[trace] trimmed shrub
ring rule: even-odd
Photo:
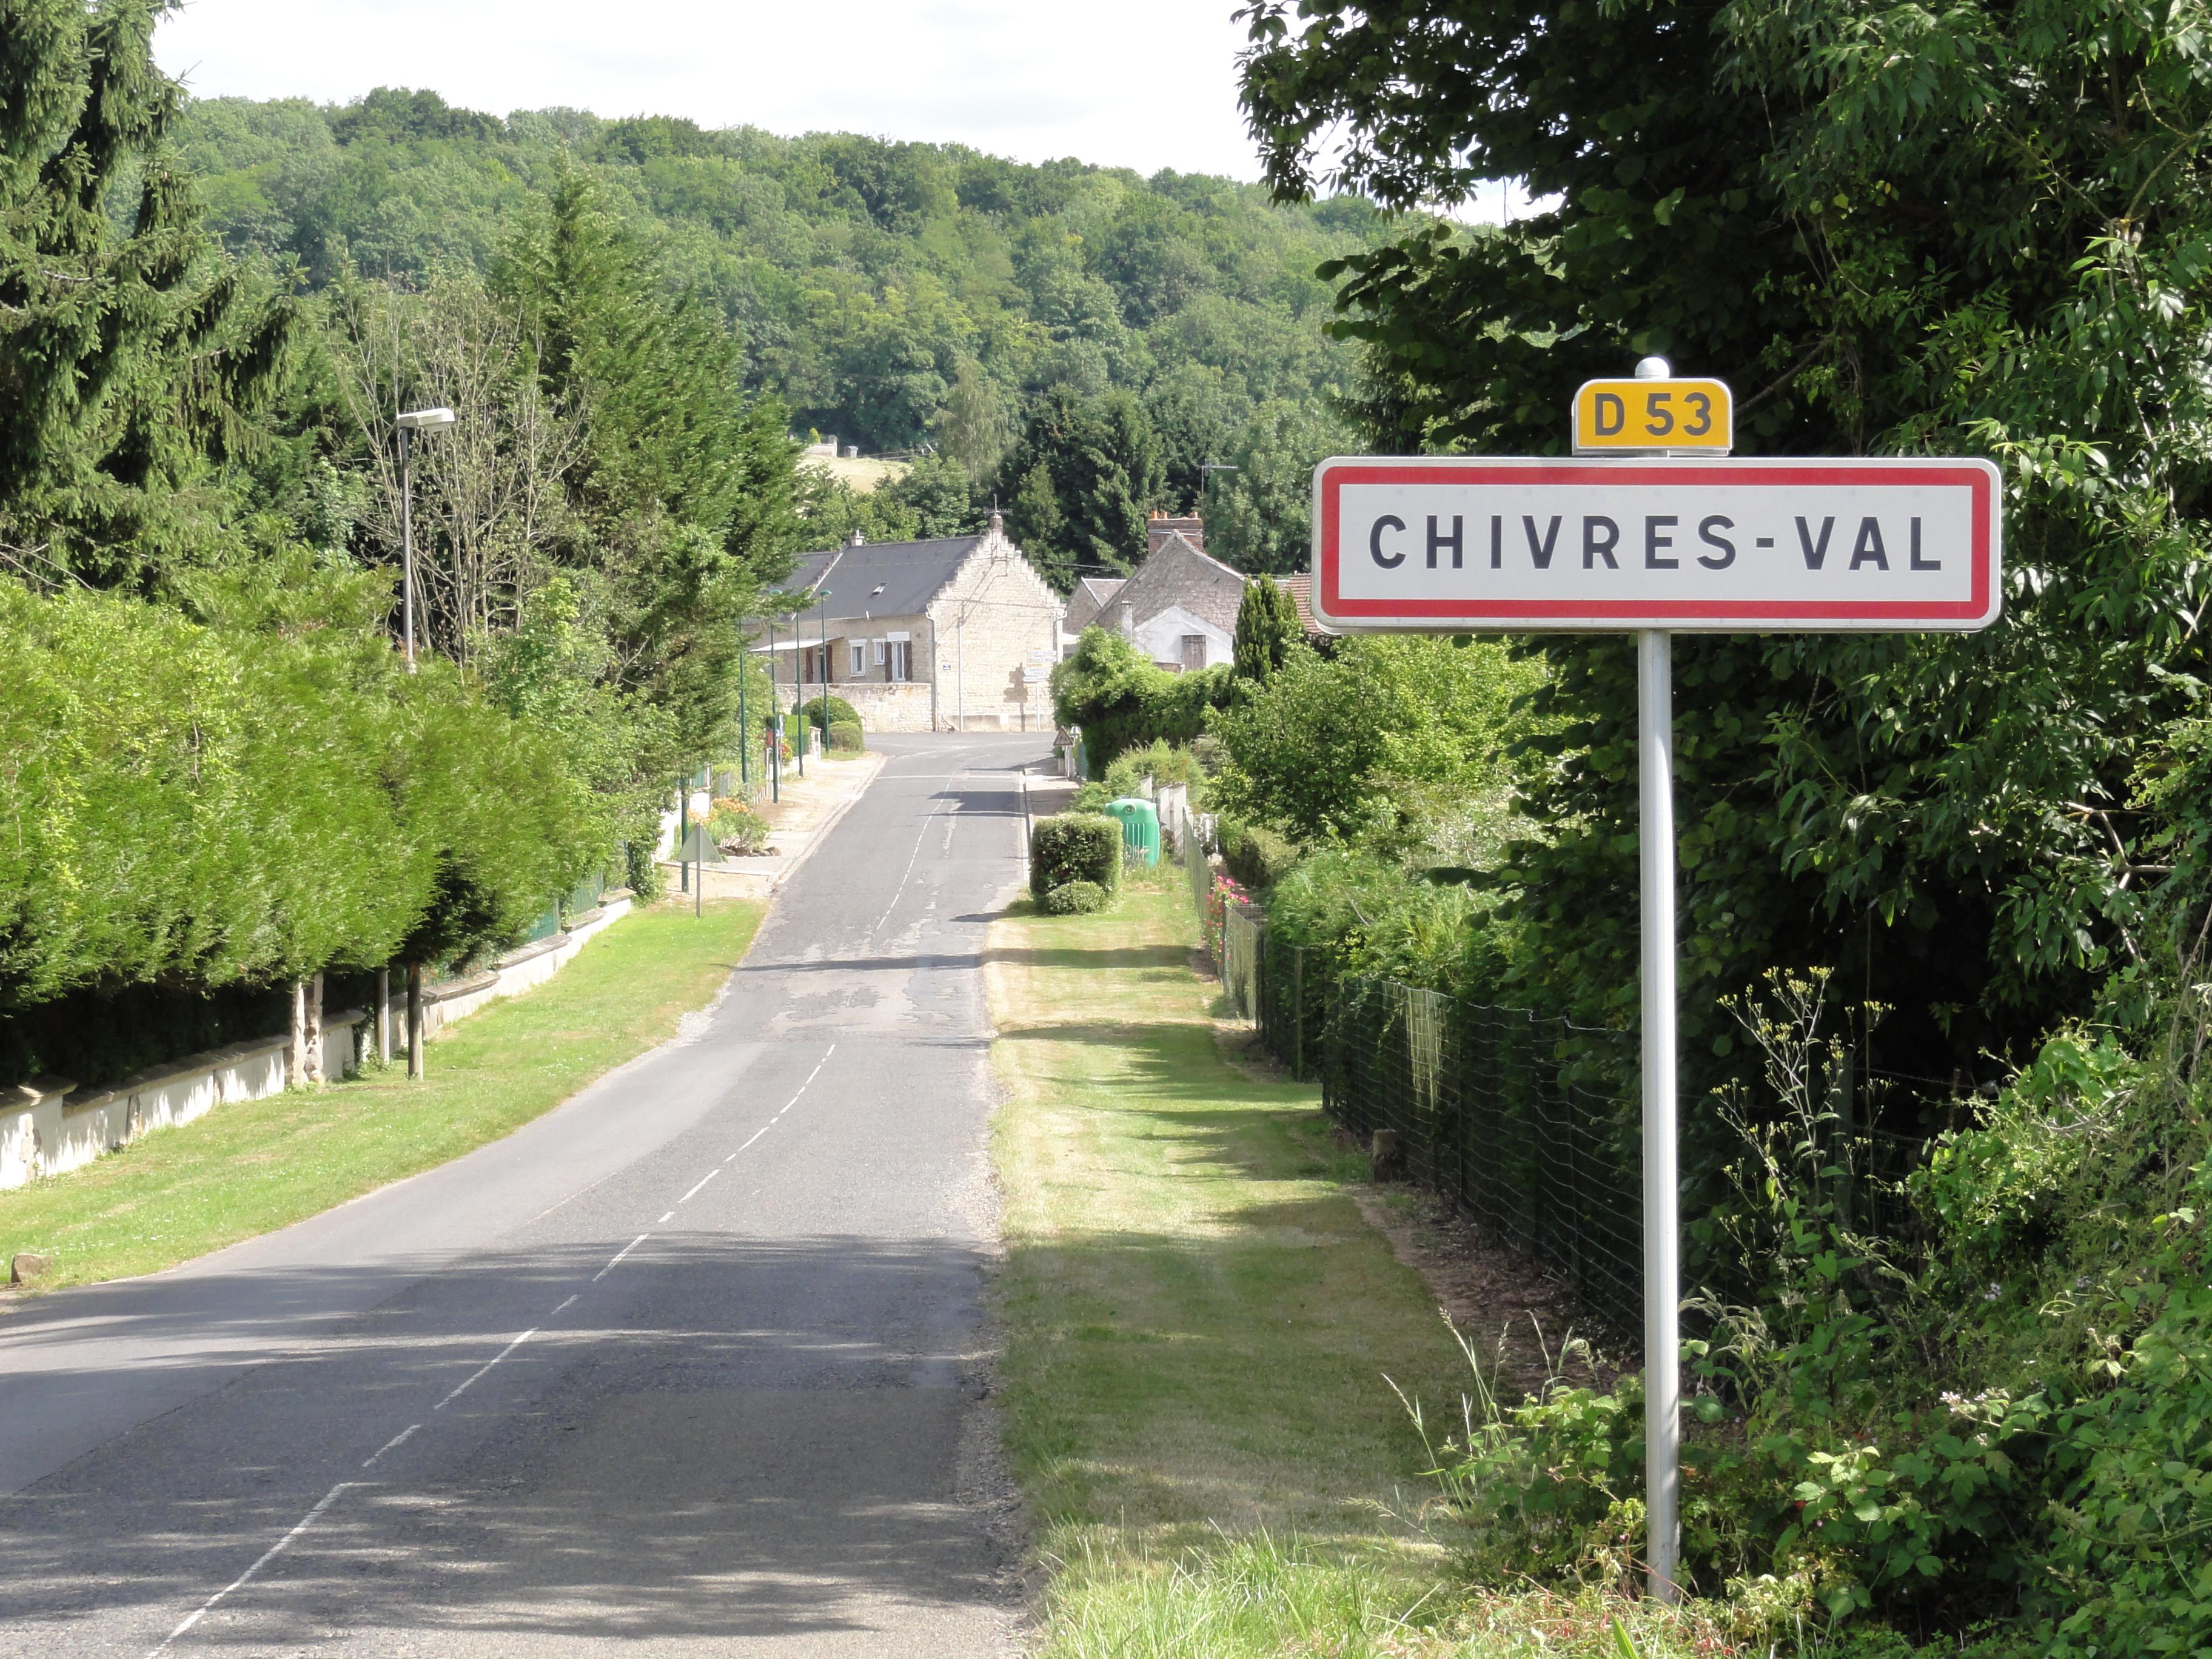
[[[1040,820],[1034,829],[1031,852],[1031,889],[1042,899],[1054,889],[1073,882],[1088,881],[1110,892],[1118,881],[1121,866],[1122,830],[1119,821],[1106,816],[1070,813]]]
[[[1298,848],[1283,835],[1263,825],[1248,825],[1224,819],[1218,832],[1219,847],[1227,872],[1247,889],[1257,890],[1272,887],[1295,867],[1303,855]]]
[[[856,709],[847,701],[830,694],[818,694],[808,699],[805,705],[806,718],[817,730],[829,733],[834,744],[835,728],[840,725],[860,726],[860,720]]]
[[[866,747],[863,729],[857,721],[838,720],[832,721],[828,729],[829,747],[835,752],[860,753]]]
[[[1048,914],[1060,915],[1094,913],[1104,908],[1110,898],[1109,891],[1097,883],[1087,880],[1075,880],[1054,887],[1045,894],[1040,902],[1042,909]]]

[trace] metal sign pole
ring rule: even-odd
[[[1650,1592],[1662,1601],[1675,1601],[1680,1468],[1679,1264],[1677,1141],[1675,843],[1670,633],[1648,629],[1638,632],[1644,1206],[1645,1401],[1648,1559]]]
[[[1997,621],[2003,599],[2002,479],[1991,462],[1971,457],[1731,458],[1734,398],[1724,381],[1674,377],[1663,358],[1639,362],[1632,379],[1590,380],[1576,395],[1571,461],[1552,457],[1334,457],[1316,468],[1313,503],[1313,598],[1317,616],[1340,632],[1634,632],[1638,637],[1642,1046],[1641,1068],[1649,1580],[1655,1599],[1678,1601],[1680,1420],[1677,968],[1671,641],[1673,632],[1973,632]]]

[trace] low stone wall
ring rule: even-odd
[[[110,1090],[84,1091],[70,1079],[46,1076],[0,1092],[0,1190],[76,1169],[155,1129],[190,1122],[219,1105],[279,1094],[295,1081],[292,1038],[280,1035],[215,1049],[134,1075]],[[631,898],[621,895],[575,919],[567,931],[519,948],[482,973],[425,988],[425,1034],[435,1032],[500,998],[518,995],[553,977],[594,936],[630,910]],[[323,1017],[321,1074],[341,1077],[362,1065],[375,1044],[372,1013],[350,1011]],[[391,1020],[396,1053],[404,1042],[405,1009],[404,980],[394,975]]]
[[[927,732],[932,729],[930,686],[924,681],[892,683],[854,682],[832,684],[831,694],[849,702],[860,717],[864,732]]]
[[[0,1093],[0,1190],[80,1167],[154,1129],[192,1121],[216,1106],[281,1093],[291,1079],[292,1041],[286,1034],[215,1049],[137,1074],[112,1089],[83,1092],[69,1079],[43,1077]],[[323,1028],[326,1074],[341,1074],[356,1066],[356,1029],[368,1016],[356,1011],[325,1018]]]

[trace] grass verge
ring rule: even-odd
[[[1195,935],[1183,894],[1134,890],[1099,915],[1057,918],[1020,913],[998,924],[991,953],[996,1062],[1006,1092],[993,1146],[1005,1193],[1006,1262],[997,1295],[1006,1335],[1004,1408],[1008,1453],[1030,1504],[1048,1573],[1046,1652],[1060,1659],[1110,1654],[1231,1656],[1295,1651],[1368,1652],[1330,1643],[1396,1626],[1439,1583],[1444,1555],[1407,1516],[1424,1500],[1419,1445],[1386,1377],[1432,1401],[1457,1398],[1459,1356],[1422,1285],[1363,1219],[1346,1189],[1365,1170],[1332,1138],[1311,1086],[1254,1080],[1224,1059],[1188,954]]]
[[[1023,905],[994,927],[988,962],[1004,1104],[994,1125],[994,1156],[1004,1189],[1005,1262],[996,1294],[1005,1335],[1002,1411],[1008,1457],[1029,1504],[1043,1583],[1042,1659],[1446,1659],[1546,1655],[1622,1659],[1748,1652],[1723,1607],[1669,1608],[1599,1590],[1477,1588],[1454,1567],[1463,1535],[1423,1475],[1422,1447],[1391,1384],[1421,1400],[1431,1421],[1457,1418],[1465,1363],[1421,1282],[1362,1217],[1352,1196],[1368,1172],[1331,1134],[1313,1086],[1255,1080],[1224,1055],[1211,1014],[1212,989],[1190,970],[1196,930],[1178,882],[1147,875],[1098,915],[1048,918]]]
[[[81,1170],[0,1194],[0,1259],[21,1249],[52,1254],[55,1266],[38,1290],[149,1273],[293,1223],[388,1183],[438,1165],[521,1127],[606,1072],[674,1036],[680,1017],[708,1003],[747,949],[765,909],[756,902],[709,904],[702,921],[672,905],[637,910],[590,942],[556,979],[521,997],[495,1003],[441,1036],[428,1048],[426,1079],[410,1085],[401,1066],[331,1085],[220,1108],[189,1125],[156,1132]]]

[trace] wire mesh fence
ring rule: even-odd
[[[1641,1277],[1641,1205],[1636,1152],[1618,1144],[1619,1102],[1589,1054],[1626,1042],[1621,1033],[1582,1031],[1522,1011],[1491,1007],[1389,979],[1343,976],[1324,953],[1271,937],[1262,909],[1236,894],[1212,867],[1202,835],[1183,833],[1177,844],[1231,1010],[1255,1024],[1263,1048],[1297,1078],[1322,1080],[1324,1108],[1350,1133],[1382,1150],[1404,1176],[1438,1191],[1496,1242],[1519,1251],[1566,1281],[1592,1316],[1627,1340],[1638,1329]]]
[[[1207,836],[1188,820],[1176,843],[1230,1009],[1255,1025],[1262,1048],[1298,1079],[1319,1079],[1325,1110],[1404,1177],[1436,1190],[1488,1237],[1564,1281],[1623,1353],[1639,1346],[1642,1274],[1641,1150],[1636,1134],[1638,1058],[1632,1033],[1587,1029],[1528,1011],[1492,1006],[1389,979],[1347,975],[1330,952],[1275,937],[1261,905],[1249,901],[1212,866]],[[1824,1148],[1820,1163],[1845,1171],[1842,1207],[1850,1224],[1875,1237],[1909,1243],[1919,1224],[1905,1183],[1927,1154],[1926,1139],[1850,1125],[1849,1111],[1821,1130],[1850,1142]]]

